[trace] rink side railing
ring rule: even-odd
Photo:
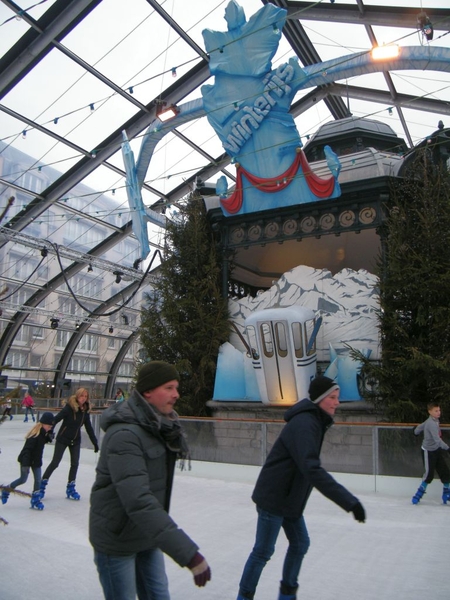
[[[335,472],[381,476],[412,477],[421,477],[423,472],[421,449],[422,436],[415,436],[412,431],[416,424],[342,423],[337,422],[326,433],[321,454],[322,464],[327,470]],[[182,424],[187,437],[192,460],[243,465],[261,466],[284,425],[284,421],[200,418],[181,418]],[[102,434],[99,424],[100,413],[93,412],[91,418],[96,432],[101,440]],[[450,425],[442,425],[443,439],[450,446]],[[90,440],[85,436],[83,443],[90,448]]]

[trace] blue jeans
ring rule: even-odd
[[[9,486],[14,489],[20,485],[24,484],[27,481],[30,469],[31,468],[33,473],[34,479],[34,484],[33,491],[36,491],[40,489],[41,477],[41,467],[36,467],[22,466],[22,464],[20,469],[21,473],[20,477],[12,482]]]
[[[32,407],[25,406],[25,420],[28,420],[28,416],[30,413],[30,415],[34,421],[34,412]]]
[[[284,562],[281,584],[288,588],[296,588],[298,584],[298,577],[303,559],[309,548],[310,540],[303,516],[297,519],[282,517],[257,508],[258,516],[255,544],[244,568],[239,587],[240,594],[252,599],[264,567],[274,553],[276,542],[282,526],[289,543]]]
[[[137,594],[139,600],[170,600],[168,581],[165,570],[163,553],[158,549],[153,549],[126,556],[114,556],[94,551],[94,559],[99,575],[100,582],[102,586],[105,600],[134,600]]]

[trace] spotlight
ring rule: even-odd
[[[55,318],[51,318],[50,321],[50,325],[51,329],[57,329],[59,324],[59,319]]]
[[[111,334],[115,331],[114,330],[113,326],[110,326],[108,332],[109,330],[110,335]]]
[[[371,55],[373,60],[386,60],[392,58],[396,58],[399,54],[400,50],[398,45],[394,44],[388,44],[390,45],[378,46],[372,48]]]
[[[117,284],[121,282],[123,273],[122,273],[119,271],[115,271],[112,273],[116,276],[115,281]]]
[[[161,101],[157,103],[158,107],[156,111],[156,116],[161,120],[159,121],[165,122],[175,117],[179,114],[180,110],[176,105],[172,105],[168,106],[165,102]]]

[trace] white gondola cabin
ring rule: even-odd
[[[313,310],[299,306],[292,306],[281,308],[272,308],[254,312],[246,318],[245,323],[249,351],[262,402],[269,405],[291,405],[308,396],[309,383],[316,374],[316,346],[315,342],[322,318],[317,319]]]

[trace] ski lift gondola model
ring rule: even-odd
[[[308,396],[309,383],[316,373],[316,366],[317,358],[315,341],[322,319],[317,319],[314,310],[299,306],[292,306],[283,308],[274,308],[257,311],[248,316],[245,323],[249,352],[256,378],[262,402],[269,405],[291,405]]]

